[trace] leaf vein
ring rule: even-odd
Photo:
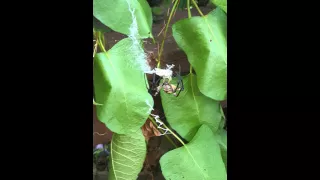
[[[132,168],[134,167],[118,162],[119,161],[113,161],[116,163],[120,165]]]
[[[197,101],[196,100],[195,93],[194,92],[193,81],[192,80],[193,76],[194,75],[190,74],[190,81],[191,89],[194,101],[195,101],[196,110],[197,112],[198,119],[200,122],[200,113]]]
[[[118,145],[114,142],[112,143],[117,147],[126,151],[128,151],[134,154],[138,154],[137,153],[133,151],[122,147]]]
[[[128,159],[133,162],[134,162],[134,160],[127,156],[114,150],[114,149],[111,150],[118,154]]]

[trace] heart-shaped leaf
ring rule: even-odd
[[[193,67],[197,75],[197,83],[200,90],[203,94],[215,100],[220,101],[225,100],[227,95],[227,43],[226,39],[227,31],[227,18],[225,13],[219,8],[217,8],[204,17],[194,17],[181,20],[175,23],[172,28],[173,30],[173,36],[180,48],[187,54],[188,60]]]
[[[180,96],[176,97],[171,94],[168,94],[163,91],[160,92],[161,98],[162,103],[166,118],[171,127],[177,131],[182,137],[189,141],[192,139],[202,124],[207,124],[211,129],[214,132],[218,130],[222,119],[219,102],[212,99],[202,94],[197,86],[197,80],[196,75],[190,74],[184,77],[183,76],[184,87],[184,91],[181,91]],[[171,83],[176,85],[176,78],[172,79]]]
[[[222,9],[227,13],[227,0],[211,0],[211,2]]]
[[[132,41],[128,37],[115,44],[107,53],[99,53],[95,55],[94,66],[94,79],[95,101],[103,105],[97,106],[97,115],[99,120],[106,124],[107,127],[113,132],[120,134],[126,134],[136,132],[145,122],[151,110],[149,106],[153,107],[153,100],[150,94],[148,93],[145,81],[144,73],[135,66],[136,59],[132,56]]]
[[[112,30],[128,35],[130,34],[130,26],[135,18],[137,22],[137,29],[141,38],[153,37],[151,31],[152,25],[152,14],[151,9],[146,0],[116,0],[118,1],[110,0],[93,0],[93,12],[94,16],[104,24],[112,29]],[[133,9],[135,17],[133,19],[131,11]]]
[[[199,129],[197,133],[194,137],[190,143],[183,147],[170,151],[162,156],[160,160],[161,169],[164,176],[167,180],[184,180],[188,179],[197,180],[226,180],[227,176],[225,166],[221,157],[220,147],[216,140],[216,136],[214,134],[208,126],[204,124]]]
[[[146,156],[146,145],[144,137],[142,133],[141,129],[140,129],[134,133],[126,135],[114,134],[112,138],[111,147],[111,152],[109,164],[110,169],[108,179],[111,180],[136,180],[143,166],[143,163]]]

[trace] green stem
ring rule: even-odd
[[[188,18],[191,18],[192,17],[190,7],[190,0],[187,0],[187,4],[188,14]],[[190,63],[190,73],[192,76],[192,66]]]
[[[173,17],[174,17],[176,13],[176,12],[179,8],[178,7],[174,10]],[[178,0],[178,5],[180,2],[180,0]]]
[[[184,142],[170,129],[163,123],[162,125],[163,125],[165,129],[166,129],[180,142],[183,146],[184,147],[185,147],[188,153],[191,157],[195,163],[198,168],[200,169],[204,176],[205,176],[202,169],[201,168],[198,164],[197,162],[189,150]],[[150,116],[148,117],[154,121],[153,117]]]
[[[224,120],[226,119],[223,109],[222,105],[220,105],[220,111]]]
[[[106,52],[105,48],[103,44],[103,42],[101,36],[101,32],[98,32],[98,44],[100,49],[104,52]]]
[[[166,36],[168,28],[169,25],[172,18],[173,13],[176,8],[177,8],[177,3],[178,5],[179,0],[176,0],[173,6],[173,8],[172,8],[167,22],[164,33],[164,37],[162,41],[160,49],[160,53],[158,55],[158,61],[157,66],[159,69],[160,65],[160,61],[161,55],[163,51],[164,43]]]
[[[101,34],[100,36],[101,33],[99,31],[95,31],[95,29],[93,29],[95,40],[96,38],[96,44],[97,42],[98,46],[100,49],[101,50],[105,52],[106,52],[104,47],[101,41],[101,36],[100,38]]]
[[[178,147],[167,134],[164,134],[164,132],[162,129],[158,128],[161,133],[165,135],[163,136],[165,136],[172,145],[176,147],[174,148],[178,148]],[[150,116],[149,117],[149,118],[153,124],[157,127],[158,126],[154,119]]]
[[[188,14],[188,18],[191,18],[192,14],[191,16],[190,4],[190,0],[187,0],[187,4]]]
[[[201,16],[204,16],[202,12],[195,1],[196,0],[192,0],[193,5],[195,6]]]
[[[151,37],[153,44],[156,44],[156,42],[153,36],[152,35],[152,39]]]
[[[105,38],[104,33],[101,33],[101,35],[104,47],[105,47],[107,46],[108,48],[107,41]]]
[[[93,56],[94,58],[97,51],[98,39],[95,39],[95,43],[94,48]]]

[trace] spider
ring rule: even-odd
[[[180,92],[184,90],[184,87],[182,78],[180,74],[181,72],[181,68],[179,64],[179,71],[177,72],[175,72],[175,77],[177,77],[177,85],[172,84],[170,83],[172,79],[173,73],[173,72],[171,69],[175,66],[173,65],[167,65],[167,67],[166,69],[162,69],[156,68],[155,69],[153,72],[153,77],[152,84],[150,89],[148,89],[149,93],[152,95],[155,90],[154,96],[157,96],[162,88],[164,92],[170,94],[172,94],[177,97],[179,96]],[[163,80],[159,85],[159,83],[162,78]],[[155,79],[159,78],[158,79],[158,80]]]

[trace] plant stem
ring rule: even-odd
[[[100,33],[101,38],[104,48],[106,44],[105,38],[103,33]]]
[[[184,142],[170,129],[163,123],[162,125],[180,142],[183,146],[184,147],[185,147],[188,153],[191,157],[195,163],[196,165],[200,170],[205,177],[206,177],[203,172],[203,171],[193,156]],[[154,121],[153,117],[150,116],[148,117]]]
[[[202,12],[195,1],[196,0],[192,0],[193,5],[195,6],[201,16],[204,16]]]
[[[190,0],[187,0],[188,16],[188,18],[191,18],[192,17],[190,7]],[[192,76],[192,66],[190,63],[190,70],[189,72]]]
[[[156,42],[153,36],[152,35],[152,40],[153,44],[156,44]]]
[[[164,124],[163,125],[165,129],[169,129],[167,130],[180,142],[184,147],[185,145],[185,144],[175,133]],[[149,116],[149,118],[150,118],[154,121],[153,117]]]
[[[222,105],[220,105],[220,111],[222,115],[223,118],[226,119],[223,109]]]
[[[98,32],[98,44],[100,49],[104,52],[106,52],[105,48],[103,44],[101,36],[101,32]]]
[[[190,4],[190,0],[187,0],[187,4],[188,14],[188,18],[191,18],[192,14],[191,16]]]
[[[160,49],[160,53],[158,55],[158,61],[157,66],[159,69],[160,65],[160,58],[163,51],[164,42],[165,40],[168,28],[169,25],[174,11],[177,7],[177,5],[179,1],[180,0],[176,0],[173,6],[173,8],[172,8],[167,22],[164,33],[164,37],[162,41]]]
[[[101,51],[102,50],[104,52],[106,52],[104,44],[105,44],[105,39],[103,35],[104,34],[99,31],[95,31],[97,30],[93,29],[93,33],[96,40],[96,45],[97,43]]]
[[[97,38],[95,41],[96,41],[94,46],[93,57],[93,59],[97,51],[98,42]]]
[[[177,9],[178,11],[178,6],[174,11],[173,16],[174,17],[176,13]],[[178,5],[180,2],[180,0],[178,0]]]
[[[173,146],[175,146],[175,148],[179,148],[178,147],[166,133],[165,135],[164,132],[162,129],[158,128],[162,134],[164,134],[164,135]],[[157,124],[154,119],[150,116],[149,117],[149,118],[154,125],[157,126]]]

